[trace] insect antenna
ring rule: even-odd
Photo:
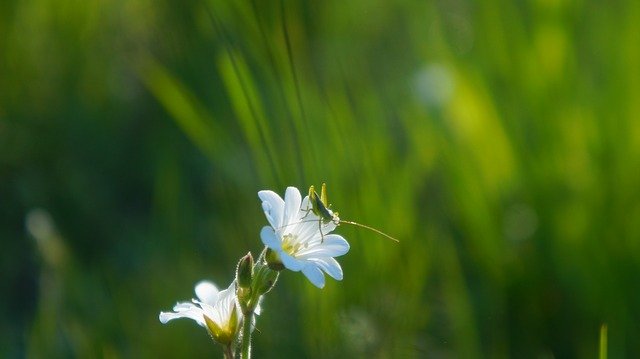
[[[340,218],[339,222],[340,224],[344,223],[353,225],[367,229],[368,229],[385,237],[397,243],[401,242],[396,238],[391,236],[377,229],[370,226],[351,221],[341,220]]]

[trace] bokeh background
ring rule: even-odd
[[[330,201],[343,218],[369,224],[400,238],[398,245],[366,230],[344,225],[337,230],[351,242],[351,251],[340,259],[346,278],[317,290],[300,274],[286,272],[264,302],[254,346],[256,358],[475,358],[597,358],[600,325],[609,325],[608,356],[619,358],[640,356],[640,2],[575,0],[300,1],[218,0],[8,0],[0,5],[0,358],[94,358],[221,357],[203,329],[186,320],[160,325],[157,313],[193,296],[193,284],[206,277],[224,287],[231,281],[236,261],[247,252],[260,253],[259,229],[266,224],[256,192],[328,183]]]

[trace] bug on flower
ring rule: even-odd
[[[336,226],[344,223],[353,225],[370,230],[398,243],[399,240],[379,230],[369,226],[351,221],[341,220],[338,215],[338,213],[329,209],[330,205],[328,202],[327,192],[325,182],[322,185],[320,196],[315,190],[313,185],[310,186],[309,191],[309,200],[311,207],[304,210],[308,213],[303,218],[303,219],[311,212],[320,218],[319,219],[318,224],[320,229],[321,237],[323,237],[321,229],[322,224],[326,224],[333,222]]]

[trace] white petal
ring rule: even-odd
[[[280,228],[283,222],[284,206],[284,201],[279,195],[272,191],[268,190],[263,190],[258,192],[258,196],[262,201],[262,207],[269,222],[273,228]]]
[[[312,206],[309,200],[309,195],[305,196],[301,203],[301,210],[305,212],[305,213],[311,210],[312,208]]]
[[[336,222],[335,223],[332,219],[331,221],[324,222],[322,225],[322,233],[326,234],[331,232],[334,231],[337,226]],[[336,221],[338,221],[337,223],[339,223],[339,220]]]
[[[160,321],[164,324],[171,320],[179,318],[186,318],[191,319],[197,322],[201,326],[205,326],[203,315],[203,311],[195,305],[190,309],[181,311],[176,313],[168,312],[161,312],[159,316]]]
[[[220,296],[218,304],[215,309],[219,311],[224,322],[226,323],[229,321],[233,307],[236,305],[236,290],[235,281],[233,281],[228,288],[220,292]]]
[[[217,308],[206,303],[196,301],[202,308],[203,317],[204,316],[206,316],[217,324],[221,326],[225,322],[221,319],[222,317],[217,309]]]
[[[231,295],[235,295],[236,289],[236,284],[235,280],[233,280],[228,287],[220,292],[220,300],[221,300]]]
[[[285,252],[281,251],[283,252],[279,252],[280,258],[285,267],[290,270],[295,272],[299,271],[304,268],[304,263],[291,256]]]
[[[217,287],[213,283],[209,281],[203,280],[196,284],[195,292],[199,300],[210,305],[214,305],[218,300],[219,291]]]
[[[308,260],[318,265],[317,266],[321,269],[327,273],[328,275],[337,280],[343,280],[343,272],[341,267],[339,263],[335,259],[330,257],[325,258],[316,258]]]
[[[183,316],[180,316],[176,313],[164,312],[160,312],[159,317],[160,322],[164,324],[173,319],[180,318]]]
[[[256,315],[260,315],[262,310],[261,305],[261,303],[264,297],[262,296],[261,296],[258,301],[258,303],[255,308],[254,310],[254,314]]]
[[[324,242],[300,251],[296,255],[297,259],[302,259],[324,257],[334,257],[344,255],[349,251],[350,247],[347,241],[342,236],[335,234],[324,235]]]
[[[311,212],[303,219],[301,219],[300,225],[296,229],[297,236],[307,243],[312,242],[320,242],[321,238],[320,231],[321,225],[320,227],[321,220],[316,215]],[[325,232],[321,232],[328,235],[329,231]]]
[[[336,225],[332,222],[325,223],[318,217],[314,214],[310,212],[305,218],[301,220],[301,224],[295,230],[299,237],[305,238],[305,242],[320,242],[335,229]]]
[[[268,226],[264,226],[261,231],[260,234],[261,239],[264,245],[274,250],[280,250],[281,248],[281,242],[274,232],[273,228],[272,228]]]
[[[319,288],[323,288],[325,284],[325,280],[324,275],[320,269],[312,263],[307,264],[302,270],[303,274],[309,279],[312,284]]]
[[[211,305],[210,304],[194,300],[194,303],[198,304],[201,308],[202,313],[221,327],[226,327],[230,319],[232,310],[236,304],[235,285],[235,281],[232,281],[229,287],[217,293],[217,301]]]
[[[176,312],[180,312],[193,309],[195,306],[195,308],[199,308],[199,307],[190,302],[180,302],[182,303],[177,303],[173,308],[174,311]]]
[[[301,196],[299,190],[295,187],[288,187],[286,190],[284,199],[285,203],[284,208],[284,221],[281,225],[287,225],[297,223],[300,221],[299,216],[300,212],[301,200]]]

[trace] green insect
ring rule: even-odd
[[[318,223],[321,235],[322,242],[324,239],[321,228],[322,224],[327,224],[333,222],[336,226],[345,223],[368,229],[396,242],[399,242],[399,240],[379,230],[372,227],[351,221],[341,220],[339,217],[337,212],[334,212],[329,209],[330,205],[328,203],[326,184],[323,182],[320,196],[316,191],[313,185],[310,186],[309,191],[309,200],[311,203],[311,208],[306,209],[307,213],[302,219],[303,219],[311,212],[320,218]]]

